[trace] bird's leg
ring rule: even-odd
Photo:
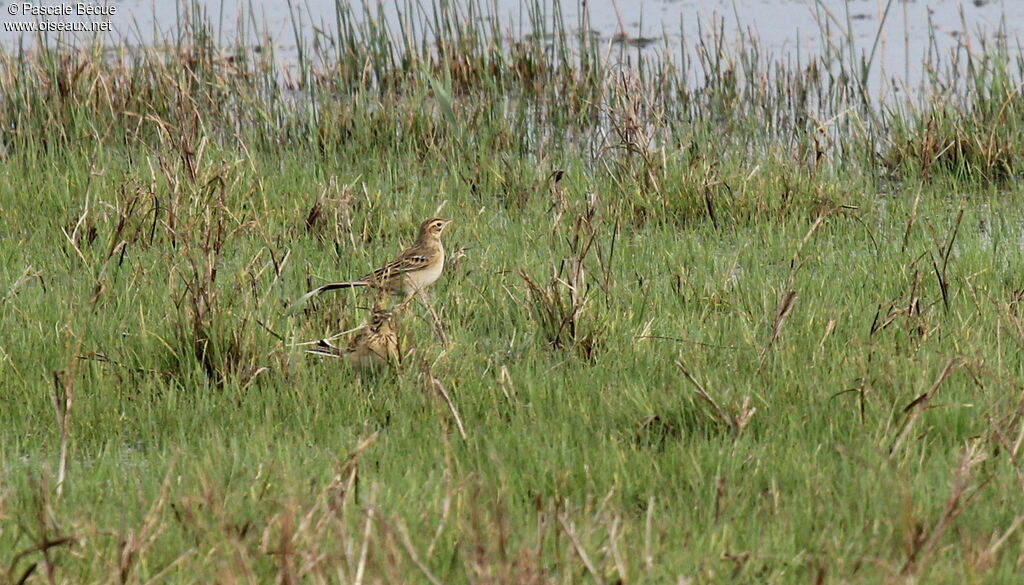
[[[393,312],[398,313],[404,311],[412,300],[416,295],[415,291],[406,296],[395,308]]]
[[[415,294],[416,294],[427,309],[434,321],[434,328],[439,340],[443,346],[448,346],[448,341],[444,331],[443,323],[430,302],[427,293],[422,289],[418,289]]]

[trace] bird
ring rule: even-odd
[[[407,300],[435,282],[440,276],[444,267],[445,255],[440,236],[452,220],[435,217],[426,220],[421,223],[415,243],[404,250],[392,261],[357,280],[325,284],[304,294],[294,305],[302,304],[310,298],[326,291],[357,287],[372,287],[396,296],[405,296]]]
[[[367,321],[360,327],[361,331],[343,348],[332,345],[329,339],[322,339],[317,342],[317,347],[307,351],[312,354],[341,358],[357,370],[369,370],[388,365],[397,365],[400,361],[400,356],[398,336],[393,324],[394,313],[375,304]]]

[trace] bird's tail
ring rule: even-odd
[[[342,349],[332,344],[327,339],[322,339],[317,342],[316,347],[306,350],[306,353],[317,355],[337,358],[342,356]]]
[[[350,281],[348,282],[328,283],[312,290],[306,293],[295,302],[293,306],[297,307],[303,304],[311,298],[323,292],[334,290],[356,287],[369,286],[365,281]]]

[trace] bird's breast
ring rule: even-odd
[[[443,249],[438,249],[438,256],[439,260],[432,265],[423,268],[414,272],[406,273],[407,287],[406,294],[411,294],[432,284],[440,277],[444,267],[444,253]]]

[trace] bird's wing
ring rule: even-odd
[[[428,266],[431,262],[430,256],[418,250],[408,250],[400,255],[394,260],[365,277],[363,281],[382,281],[394,276],[418,270]]]
[[[349,342],[344,350],[344,353],[353,353],[362,345],[364,345],[369,334],[364,325],[360,327],[361,330],[358,335],[354,336]]]

